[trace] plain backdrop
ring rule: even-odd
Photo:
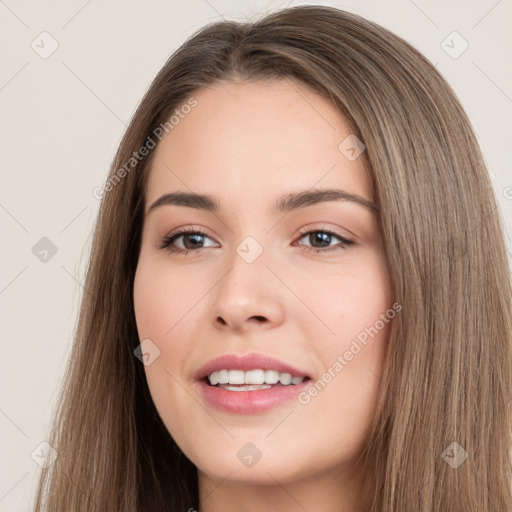
[[[250,1],[220,0],[161,1],[80,0],[47,2],[0,0],[0,71],[1,167],[0,212],[1,245],[0,282],[1,339],[0,432],[1,446],[0,511],[29,511],[40,469],[32,455],[47,438],[49,424],[73,337],[94,224],[100,202],[91,193],[105,181],[108,169],[126,126],[151,81],[173,51],[202,25],[224,18],[245,21],[273,9],[307,3],[335,6],[368,17],[406,39],[431,61],[454,88],[471,119],[484,153],[504,219],[509,254],[512,247],[512,69],[510,65],[512,0],[371,0],[338,2]]]

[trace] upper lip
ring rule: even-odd
[[[293,376],[309,377],[306,373],[280,360],[261,354],[247,354],[243,355],[229,354],[225,354],[209,361],[199,368],[195,374],[195,380],[202,380],[213,372],[225,369],[229,370],[234,369],[246,371],[255,369],[274,370],[283,373],[289,373]]]

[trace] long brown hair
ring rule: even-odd
[[[366,467],[365,508],[371,512],[434,511],[512,511],[511,470],[512,324],[510,275],[500,220],[488,174],[469,121],[453,91],[434,67],[408,43],[380,26],[355,15],[331,7],[301,6],[275,12],[251,23],[223,21],[201,28],[172,55],[154,80],[130,122],[111,167],[99,212],[72,353],[49,443],[58,451],[57,461],[41,474],[35,512],[182,511],[198,506],[197,470],[174,442],[159,417],[150,396],[141,362],[133,354],[139,343],[134,315],[133,284],[140,246],[145,186],[154,150],[125,166],[161,125],[171,129],[168,118],[196,92],[216,82],[282,79],[303,83],[333,103],[367,147],[363,155],[371,177],[394,295],[404,308],[392,323],[379,396],[360,461]]]

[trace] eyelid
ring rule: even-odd
[[[343,229],[348,233],[346,235],[342,233],[342,229],[338,227],[334,228],[329,227],[324,221],[324,223],[320,222],[320,223],[309,224],[299,229],[297,236],[301,236],[310,232],[315,231],[328,232],[337,236],[344,239],[350,239],[351,241],[355,241],[356,235],[347,229]]]

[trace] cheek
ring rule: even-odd
[[[317,337],[318,346],[308,348],[315,351],[321,363],[323,373],[319,376],[318,395],[313,390],[311,398],[315,400],[319,411],[335,410],[339,408],[336,404],[343,404],[343,411],[351,411],[352,423],[355,431],[361,431],[371,411],[372,403],[380,383],[380,375],[386,349],[390,324],[397,313],[393,307],[393,300],[387,267],[381,256],[368,253],[367,258],[361,258],[325,279],[324,293],[319,293],[318,280],[316,290],[310,289],[310,297],[312,308],[323,308],[318,316],[323,319],[331,331],[328,335]],[[344,414],[340,414],[341,425],[345,421]],[[310,399],[304,395],[304,403]],[[341,426],[335,421],[337,427]]]
[[[135,276],[134,285],[134,309],[139,335],[146,338],[155,338],[156,343],[170,338],[174,328],[191,310],[198,299],[200,291],[194,283],[175,273],[169,268],[161,268],[157,265],[143,259],[139,263]]]
[[[164,272],[155,265],[141,257],[135,276],[133,293],[134,297],[134,307],[139,340],[150,340],[158,354],[150,364],[143,366],[150,394],[154,404],[169,432],[180,432],[181,424],[171,412],[175,410],[186,411],[187,396],[184,395],[177,379],[181,380],[180,369],[187,356],[187,345],[179,342],[183,336],[181,319],[185,314],[184,308],[187,301],[187,294],[190,287],[183,286],[183,282],[176,282],[176,277],[168,270]]]
[[[170,404],[185,402],[190,398],[183,394],[178,380],[182,380],[182,366],[190,355],[192,344],[183,342],[191,338],[190,330],[193,319],[193,309],[204,292],[182,274],[176,273],[169,267],[163,268],[149,258],[142,256],[139,262],[135,276],[133,293],[134,297],[134,308],[139,340],[150,340],[158,354],[150,364],[144,366],[148,386],[154,402],[159,412],[165,414],[172,409]]]
[[[339,302],[337,327],[339,331],[352,338],[374,325],[387,310],[391,307],[392,299],[389,280],[386,272],[382,271],[377,267],[367,267],[367,271],[356,275],[347,277],[339,286],[341,298]]]
[[[318,318],[324,321],[325,326],[320,325],[325,335],[322,339],[326,341],[324,346],[327,351],[340,350],[348,343],[366,329],[372,327],[392,305],[392,290],[387,267],[383,258],[380,254],[368,251],[349,261],[344,265],[332,272],[318,275],[313,281],[310,276],[305,274],[301,282],[300,296],[306,297],[311,310],[317,314],[317,319],[311,319],[318,323]],[[383,329],[381,325],[379,330]]]

